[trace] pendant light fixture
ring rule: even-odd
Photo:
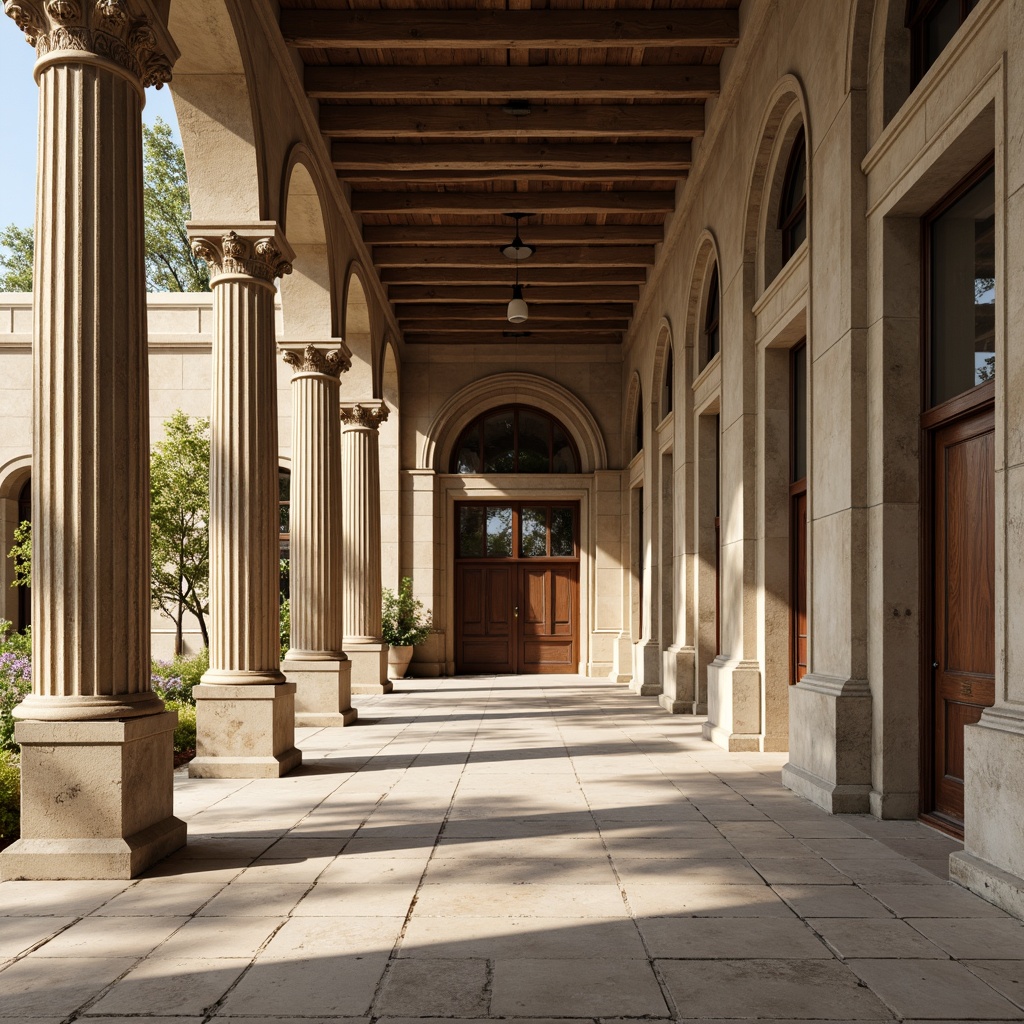
[[[505,215],[514,219],[516,223],[516,232],[513,241],[499,249],[505,257],[515,262],[515,280],[512,297],[507,308],[507,320],[513,324],[520,324],[525,322],[528,318],[529,313],[528,306],[523,297],[523,289],[519,282],[519,264],[534,254],[536,250],[533,246],[524,243],[520,236],[519,229],[519,221],[530,214],[523,213],[511,213]]]

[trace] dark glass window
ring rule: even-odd
[[[807,230],[806,191],[806,136],[802,126],[792,144],[783,185],[779,217],[779,225],[782,235],[782,251],[783,265],[788,261],[806,238]]]
[[[575,546],[574,509],[570,507],[552,507],[551,512],[550,543],[551,547],[550,555],[558,557],[572,557],[575,553]]]
[[[285,560],[289,557],[290,541],[290,470],[283,468],[279,468],[279,523],[280,557]]]
[[[483,557],[485,553],[484,532],[484,506],[466,506],[459,509],[459,540],[460,556],[465,557]]]
[[[934,407],[995,377],[995,295],[996,291],[994,219],[995,191],[994,171],[990,170],[949,201],[925,222],[929,298],[928,313],[929,406]]]
[[[548,504],[527,504],[512,503],[499,505],[477,504],[459,504],[457,511],[458,558],[542,558],[547,557],[576,558],[576,513],[574,507]]]
[[[712,271],[711,280],[709,286],[705,316],[704,332],[705,342],[705,366],[720,350],[720,287],[717,263]]]
[[[520,515],[521,541],[521,552],[523,557],[542,557],[547,555],[547,517],[548,509],[544,507],[522,507]]]
[[[805,480],[807,473],[807,354],[806,345],[802,343],[792,350],[791,365],[792,390],[791,397],[791,427],[792,451],[791,482],[795,483]]]
[[[643,416],[642,395],[638,394],[636,412],[634,424],[633,449],[633,454],[635,455],[642,451],[644,446],[644,429]]]
[[[565,428],[555,419],[542,411],[523,406],[511,406],[485,413],[466,428],[455,447],[450,471],[459,474],[490,473],[579,473],[579,461],[575,446]]]
[[[907,9],[907,25],[911,34],[912,70],[912,84],[916,85],[938,58],[972,10],[977,6],[979,0],[910,0]]]
[[[486,552],[488,557],[511,557],[513,533],[512,528],[512,507],[488,507],[486,511]]]
[[[671,412],[673,408],[674,370],[672,349],[670,345],[667,350],[663,380],[661,413],[663,418]]]

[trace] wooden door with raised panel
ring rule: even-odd
[[[962,827],[964,816],[964,726],[978,721],[984,709],[995,702],[995,546],[994,411],[990,408],[938,428],[932,434],[932,530],[933,564],[931,692],[927,695],[932,722],[932,771],[931,814],[954,827]]]
[[[578,573],[578,565],[547,565],[536,564],[519,566],[518,632],[519,636],[519,671],[529,673],[573,673],[577,671]]]
[[[515,565],[505,564],[463,564],[456,567],[456,606],[459,623],[457,662],[459,671],[469,673],[513,673],[517,672],[514,611]]]

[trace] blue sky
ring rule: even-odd
[[[12,20],[4,16],[0,9],[0,94],[3,98],[0,108],[0,228],[12,223],[28,228],[34,221],[35,170],[37,123],[37,87],[32,76],[35,54]],[[149,88],[143,118],[149,124],[158,116],[172,125],[177,139],[177,124],[168,87],[158,91]]]

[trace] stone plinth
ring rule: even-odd
[[[113,721],[21,722],[16,726],[16,739],[21,746],[22,782],[22,837],[0,855],[0,877],[6,879],[129,879],[186,843],[186,824],[174,816],[170,780],[173,770],[173,733],[178,719],[175,712],[164,713]]]
[[[188,764],[191,778],[275,778],[285,775],[301,763],[301,753],[294,745],[295,709],[295,684],[289,683],[239,685],[235,683],[224,685],[208,682],[208,674],[202,683],[193,690],[197,711],[197,756]]]
[[[695,677],[696,655],[695,648],[673,645],[662,653],[662,692],[659,696],[659,705],[665,710],[673,714],[696,714],[694,689]]]
[[[282,665],[286,678],[296,686],[295,701],[295,724],[299,727],[334,727],[350,725],[358,719],[358,711],[351,706],[351,683],[352,665],[348,658],[336,659],[319,658],[311,660],[298,660],[289,653]]]
[[[732,660],[720,654],[708,667],[708,719],[702,726],[702,736],[729,751],[755,751],[762,748],[761,729],[761,674],[758,662],[747,660]]]
[[[658,640],[648,639],[635,644],[633,648],[633,678],[628,686],[633,692],[643,696],[656,696],[662,693],[661,668],[661,648]]]

